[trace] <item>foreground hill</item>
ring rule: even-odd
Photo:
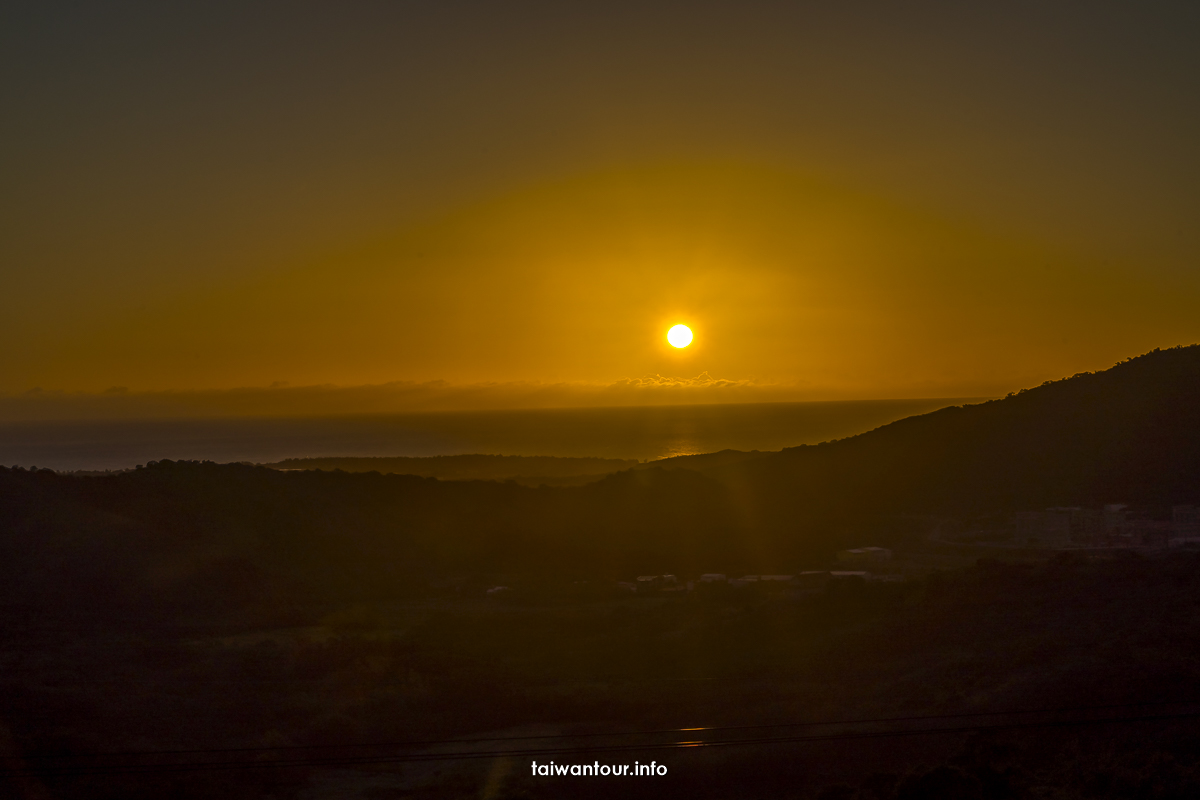
[[[1147,560],[1129,555],[1105,559],[1056,558],[1047,563],[989,563],[913,583],[865,585],[858,591],[771,600],[689,597],[590,599],[512,605],[456,596],[379,603],[325,602],[321,613],[290,622],[211,613],[206,623],[156,607],[162,595],[131,586],[126,613],[106,618],[93,614],[104,586],[70,587],[43,573],[41,604],[0,605],[0,713],[6,736],[0,796],[83,798],[309,798],[614,797],[612,781],[532,779],[529,760],[569,763],[659,761],[671,770],[655,782],[630,782],[619,797],[728,798],[730,784],[745,798],[913,800],[1016,800],[1029,797],[1186,798],[1200,794],[1196,684],[1200,679],[1200,564],[1192,553]],[[414,749],[377,744],[481,737],[538,735],[544,739],[488,742],[490,748],[536,750],[510,760],[524,769],[495,769],[509,759],[389,763]],[[668,737],[571,735],[682,728],[685,741],[758,738],[753,746],[659,750],[649,746]],[[245,602],[248,579],[207,595],[207,604]],[[886,726],[796,726],[797,721],[898,720]],[[924,725],[949,732],[916,736]],[[46,613],[54,601],[71,613]],[[726,731],[697,730],[710,725],[736,726]],[[1060,713],[1005,714],[1049,708]],[[620,752],[585,750],[616,744]],[[69,577],[87,581],[83,566]],[[819,740],[787,742],[792,734]],[[136,758],[127,751],[160,751]]]

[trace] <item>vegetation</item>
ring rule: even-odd
[[[715,749],[654,750],[655,737],[583,740],[646,748],[603,755],[614,762],[655,759],[670,766],[669,776],[620,786],[623,796],[822,798],[1190,797],[1200,790],[1196,684],[1200,676],[1200,556],[1180,549],[1150,558],[1120,551],[1091,556],[1018,553],[902,583],[836,583],[819,593],[681,592],[641,597],[616,585],[639,574],[767,573],[826,567],[836,548],[870,542],[913,554],[939,548],[926,534],[961,519],[1061,504],[1124,501],[1151,507],[1197,501],[1200,487],[1200,347],[1151,353],[1100,374],[1078,376],[993,402],[911,418],[851,439],[774,454],[734,455],[625,470],[584,486],[534,488],[516,483],[163,461],[126,473],[89,477],[0,468],[0,752],[7,795],[82,798],[351,796],[365,798],[614,796],[612,783],[529,776],[528,758],[399,763],[346,763],[408,751],[365,744],[484,736],[551,736],[535,746],[579,747],[569,734],[1076,708],[1020,728],[984,728],[976,719],[948,733],[839,740],[748,744]],[[164,770],[171,759],[203,764],[230,747],[238,769]],[[197,750],[192,755],[96,757],[95,752]],[[116,762],[157,771],[113,772]],[[594,760],[579,752],[562,756],[563,763]],[[247,762],[294,762],[249,770]]]
[[[533,479],[551,480],[564,478],[593,477],[636,467],[639,461],[629,459],[513,456],[470,454],[463,455],[420,457],[296,458],[292,458],[262,466],[285,470],[342,470],[348,472],[377,472],[385,474],[403,474],[459,480],[504,480],[515,479],[523,482]]]

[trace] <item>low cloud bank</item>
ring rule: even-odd
[[[768,402],[809,400],[801,386],[714,378],[705,372],[691,379],[656,375],[618,381],[610,384],[513,382],[454,385],[443,381],[421,382],[399,382],[355,387],[319,386],[180,391],[133,391],[117,388],[98,393],[33,390],[19,394],[0,396],[0,422],[76,419],[206,418],[304,416],[449,411]]]

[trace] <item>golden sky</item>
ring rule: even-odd
[[[996,395],[1161,347],[1200,341],[1197,215],[1196,11],[1168,4],[1020,5],[966,11],[957,4],[843,4],[837,10],[775,4],[437,4],[300,4],[19,8],[2,25],[4,117],[0,180],[0,391],[176,390],[444,381],[452,385],[607,385],[654,376],[708,377],[763,389],[763,400]],[[685,351],[668,347],[664,333],[681,322],[697,334]]]

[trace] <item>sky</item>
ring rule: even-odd
[[[243,393],[415,386],[488,404],[537,391],[603,398],[612,387],[695,388],[694,397],[779,400],[995,396],[1160,348],[1200,341],[1200,242],[1199,7],[1183,3],[457,3],[5,3],[0,16],[0,397],[14,398]],[[693,345],[671,349],[664,335],[677,322],[693,327]]]

